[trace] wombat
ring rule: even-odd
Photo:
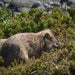
[[[19,59],[25,61],[26,61],[32,57],[35,56],[35,58],[38,58],[41,54],[42,51],[48,51],[53,48],[58,47],[59,47],[58,41],[54,36],[51,30],[47,29],[42,31],[41,31],[37,33],[19,33],[10,37],[6,40],[2,46],[0,54],[0,56],[2,56],[5,62],[5,63],[10,64],[12,62],[13,62],[14,59]]]

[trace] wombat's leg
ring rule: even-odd
[[[21,46],[20,51],[19,57],[26,62],[29,60],[28,53],[24,47],[22,47]]]
[[[28,52],[23,51],[24,57],[26,62],[27,61],[29,60],[28,53]]]

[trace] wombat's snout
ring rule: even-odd
[[[56,43],[57,50],[58,49],[59,49],[64,46],[64,42],[60,42]]]
[[[55,42],[57,43],[54,43],[54,47],[56,48],[60,48],[60,46],[59,42]]]

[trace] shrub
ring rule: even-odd
[[[4,61],[2,57],[0,55],[0,65],[4,63]]]
[[[72,7],[68,9],[67,10],[74,21],[75,23],[75,15],[74,11],[75,13],[75,8],[72,8]]]
[[[30,10],[29,13],[32,19],[33,19],[37,24],[39,20],[40,22],[40,19],[44,11],[40,9],[39,9],[34,8]]]
[[[54,34],[61,44],[60,49],[51,49],[49,53],[43,52],[42,53],[41,57],[35,60],[34,56],[28,63],[22,64],[24,63],[18,64],[17,62],[11,66],[7,67],[8,68],[2,67],[0,69],[1,69],[0,71],[0,75],[2,74],[7,75],[38,75],[36,74],[41,75],[49,75],[47,74],[56,75],[73,75],[75,74],[74,70],[75,72],[75,49],[74,45],[75,35],[75,25],[74,18],[75,17],[71,16],[70,17],[71,13],[70,11],[70,16],[69,14],[65,14],[62,10],[58,8],[54,8],[52,11],[52,13],[44,13],[44,11],[40,9],[32,9],[28,12],[22,12],[22,13],[10,18],[7,17],[7,19],[1,20],[0,27],[0,38],[5,38],[3,37],[7,38],[15,34],[23,32],[37,32],[47,28],[51,29],[54,33]],[[3,60],[1,56],[0,60],[3,62]],[[4,21],[8,19],[8,21],[4,22]],[[73,12],[74,14],[74,11]]]

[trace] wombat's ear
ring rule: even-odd
[[[49,38],[49,33],[45,33],[44,36],[44,38]]]

